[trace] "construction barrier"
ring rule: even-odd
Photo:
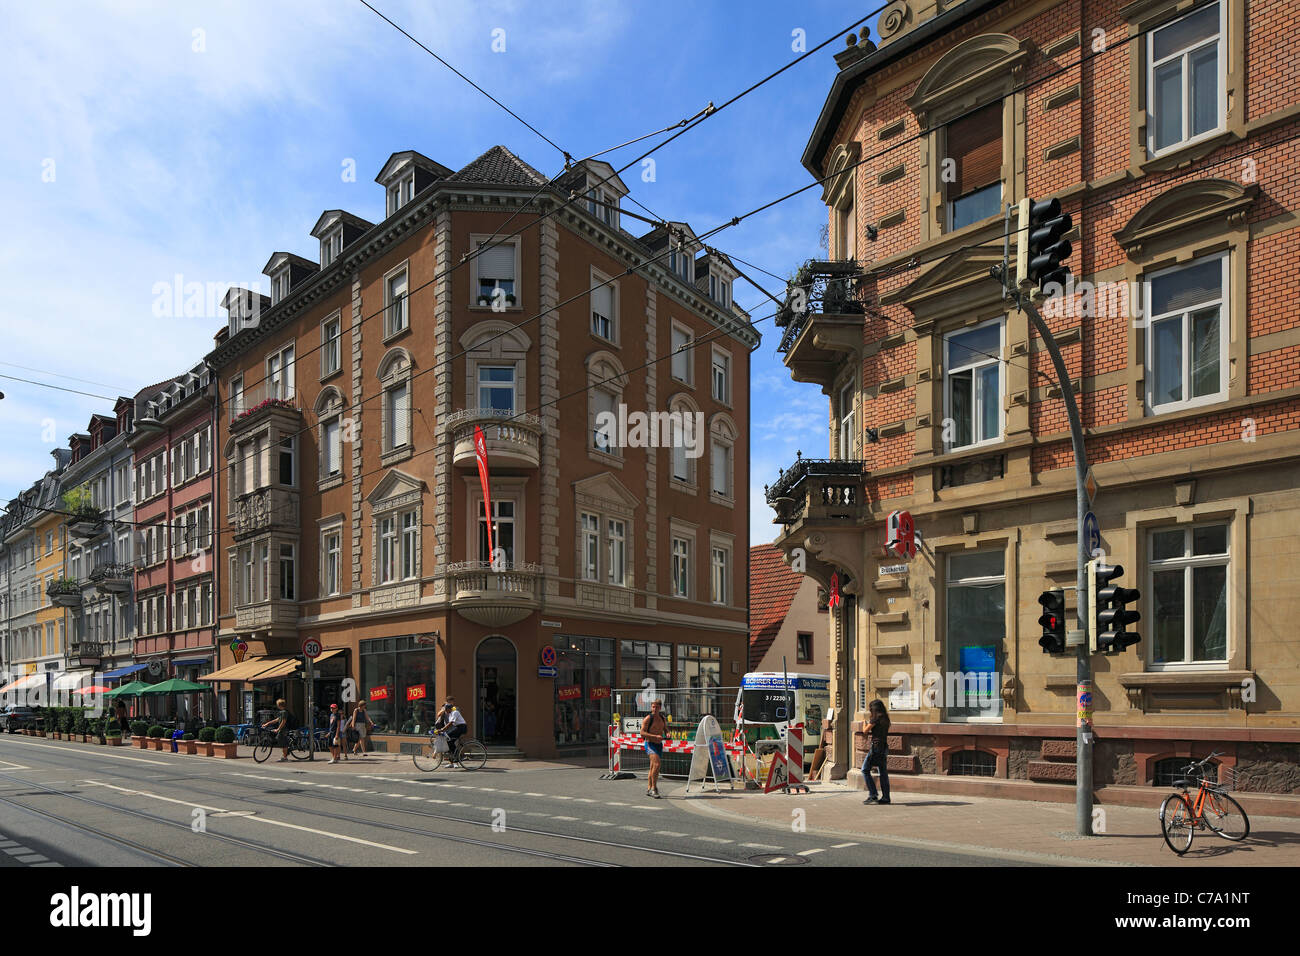
[[[601,779],[617,779],[624,775],[629,775],[629,762],[624,755],[644,758],[644,765],[635,765],[635,769],[648,769],[648,756],[645,751],[645,738],[638,732],[621,731],[611,724],[608,729],[608,771]],[[679,755],[688,759],[696,747],[692,740],[664,739],[663,744],[664,756]],[[743,766],[744,747],[743,736],[738,744],[733,733],[732,741],[723,745],[734,766]],[[686,776],[686,773],[672,774],[662,770],[662,776]]]
[[[808,793],[808,787],[803,781],[803,744],[804,724],[785,725],[784,732],[786,747],[784,752],[778,750],[769,770],[764,792],[768,793],[778,790],[788,793],[797,792]]]

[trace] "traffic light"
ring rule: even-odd
[[[1071,242],[1060,238],[1072,228],[1072,218],[1067,214],[1061,215],[1059,199],[1041,200],[1023,199],[1018,206],[1018,217],[1016,284],[1037,282],[1040,289],[1045,291],[1049,285],[1056,284],[1063,288],[1070,270],[1061,263],[1072,254]]]
[[[1043,630],[1039,643],[1045,653],[1063,653],[1065,649],[1065,601],[1063,589],[1058,588],[1045,591],[1040,594],[1038,601],[1044,610],[1038,621]]]
[[[1095,622],[1093,629],[1096,635],[1096,649],[1108,655],[1121,652],[1141,639],[1137,633],[1127,630],[1126,626],[1140,620],[1140,613],[1135,610],[1127,610],[1126,605],[1140,600],[1140,591],[1111,583],[1125,573],[1121,566],[1112,566],[1096,563],[1093,567],[1093,597],[1092,616]]]

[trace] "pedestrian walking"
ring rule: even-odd
[[[123,739],[126,740],[130,738],[130,729],[126,706],[120,699],[115,702],[115,710],[114,717],[122,733]]]
[[[345,726],[346,722],[337,704],[333,702],[330,706],[330,714],[327,732],[327,740],[331,754],[330,765],[339,762],[341,750],[345,747],[346,730]]]
[[[887,762],[888,758],[888,731],[891,723],[883,703],[877,699],[871,701],[868,708],[868,722],[867,731],[868,745],[867,754],[861,768],[869,795],[864,804],[891,804]],[[879,770],[881,794],[879,798],[870,771],[873,766]]]
[[[347,737],[349,748],[353,753],[365,756],[369,748],[369,736],[374,726],[374,722],[367,713],[365,701],[359,701],[348,723]]]
[[[659,800],[660,796],[657,787],[657,782],[660,772],[661,760],[663,752],[663,742],[667,734],[667,721],[662,712],[662,700],[654,700],[651,705],[651,713],[643,719],[641,730],[650,764],[648,775],[648,786],[647,795]]]

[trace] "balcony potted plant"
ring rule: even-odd
[[[166,733],[165,728],[158,724],[154,724],[148,728],[148,748],[161,753],[163,745],[163,738]]]
[[[491,305],[491,296],[480,294],[477,298],[477,305],[480,307],[487,307]]]
[[[230,727],[221,727],[216,730],[213,746],[213,755],[226,758],[237,758],[237,746],[234,729]]]
[[[47,594],[52,604],[61,607],[79,607],[82,600],[81,583],[73,578],[61,577],[51,582],[47,589]]]
[[[149,727],[145,721],[141,720],[135,720],[130,723],[130,727],[132,735],[132,740],[136,747],[142,750],[147,748],[147,734]]]
[[[213,743],[216,731],[213,727],[203,727],[198,734],[198,751],[200,755],[207,756],[213,756]]]
[[[63,496],[63,502],[69,514],[68,528],[70,533],[76,537],[85,538],[94,535],[102,525],[102,512],[93,506],[91,493],[88,487],[83,485],[65,492]]]
[[[195,755],[197,752],[197,742],[194,734],[190,732],[186,732],[181,736],[179,744],[180,752],[190,755]]]

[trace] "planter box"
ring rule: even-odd
[[[133,735],[131,739],[134,744],[137,748],[142,750],[146,749],[148,738],[141,736]]]
[[[214,743],[212,745],[213,756],[231,759],[238,757],[237,752],[238,744],[233,742],[228,744]]]
[[[148,748],[161,753],[164,741],[162,738],[147,738]]]
[[[60,732],[54,732],[53,731],[51,740],[52,739],[58,740],[61,739]]]
[[[124,742],[123,738],[119,736],[110,736],[106,738],[106,746],[122,746]]]
[[[178,742],[180,751],[188,755],[195,755],[197,752],[197,740],[182,740]]]
[[[35,732],[36,737],[45,738],[46,736],[46,732],[42,730],[39,730]]]
[[[199,755],[211,757],[213,754],[213,742],[200,741],[196,741]]]

